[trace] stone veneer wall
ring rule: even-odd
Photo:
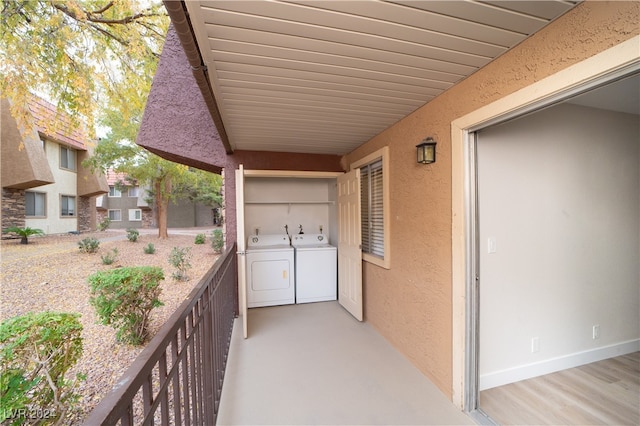
[[[1,225],[3,230],[11,226],[24,227],[25,223],[26,206],[25,203],[25,191],[21,189],[2,188],[1,211],[2,223]]]
[[[96,217],[95,210],[95,197],[90,197],[78,196],[78,214],[77,218],[78,228],[77,230],[80,232],[89,232],[95,229]]]
[[[154,218],[154,211],[150,209],[142,209],[142,228],[149,229],[147,228],[151,228],[155,227],[153,225],[155,221]]]

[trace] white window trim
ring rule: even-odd
[[[128,197],[135,198],[137,198],[139,193],[140,189],[138,186],[128,187]],[[135,195],[131,195],[131,191],[132,189],[136,189],[137,194]]]
[[[384,239],[385,243],[384,250],[384,259],[367,253],[362,253],[363,260],[386,269],[391,269],[391,255],[390,232],[390,207],[389,184],[389,148],[386,146],[378,150],[351,164],[350,169],[352,170],[363,166],[381,159],[382,160],[383,180],[383,213]]]
[[[115,185],[109,185],[110,189],[108,194],[108,198],[121,198],[122,195],[122,191],[118,189]],[[117,195],[111,195],[111,187],[113,187],[116,192]]]
[[[107,213],[107,217],[108,219],[109,217],[110,221],[117,222],[121,222],[122,220],[122,210],[120,209],[108,209]],[[108,214],[113,211],[116,212],[114,211],[120,212],[120,219],[111,219],[110,215]]]
[[[128,215],[129,221],[133,221],[138,222],[142,221],[142,210],[140,209],[128,209]],[[139,212],[139,214],[140,218],[138,219],[135,218],[135,212]],[[132,214],[133,212],[133,216]]]

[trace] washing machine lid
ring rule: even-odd
[[[250,235],[247,239],[247,249],[266,248],[268,247],[273,248],[286,248],[290,247],[290,243],[289,236],[285,234],[267,234],[263,235]]]
[[[330,247],[328,237],[324,234],[297,234],[292,236],[291,244],[295,247]]]

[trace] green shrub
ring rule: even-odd
[[[101,324],[112,326],[117,331],[116,338],[121,342],[136,345],[143,344],[149,335],[148,327],[150,314],[153,309],[164,304],[158,299],[161,292],[159,284],[164,278],[164,273],[160,267],[143,266],[145,267],[125,267],[107,271],[96,272],[88,278],[91,293],[90,302],[95,308]]]
[[[128,228],[126,231],[127,233],[127,237],[130,242],[136,242],[138,239],[139,235],[139,231],[136,229],[132,228]]]
[[[194,243],[197,244],[203,244],[206,242],[206,238],[205,234],[200,233],[195,236],[195,240]]]
[[[78,242],[79,248],[81,252],[86,253],[94,253],[98,250],[100,243],[96,238],[91,237],[87,237]]]
[[[216,253],[221,253],[223,249],[224,245],[224,242],[223,233],[221,229],[216,229],[212,231],[212,247]]]
[[[106,265],[110,265],[113,264],[116,259],[118,254],[118,250],[117,248],[113,248],[111,252],[106,253],[106,254],[101,256],[102,263]]]
[[[185,248],[173,247],[168,260],[171,265],[177,269],[172,275],[173,278],[178,281],[184,280],[184,281],[188,280],[187,270],[191,268],[190,260],[192,256],[191,255],[190,248]]]
[[[97,229],[100,231],[104,231],[110,227],[111,221],[109,217],[104,217],[106,218],[97,225]]]
[[[82,354],[83,347],[81,334],[82,326],[79,320],[79,314],[47,312],[31,313],[9,319],[0,324],[0,423],[5,424],[53,424],[64,418],[75,407],[80,395],[76,393],[77,385],[84,375],[78,374],[74,380],[65,379],[65,375],[77,362]],[[28,417],[28,413],[38,413],[38,419]]]
[[[156,250],[154,244],[152,243],[148,243],[148,245],[143,248],[145,254],[154,254]]]
[[[13,233],[18,235],[21,239],[21,244],[28,244],[28,237],[34,235],[44,235],[44,231],[40,229],[32,228],[28,227],[22,228],[13,226],[8,228],[3,231],[5,233]]]

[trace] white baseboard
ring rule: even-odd
[[[479,389],[480,391],[551,373],[618,356],[638,351],[640,351],[640,339],[633,340],[591,350],[579,352],[534,363],[507,369],[479,376]]]

